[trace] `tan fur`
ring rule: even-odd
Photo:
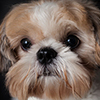
[[[100,38],[99,34],[100,28],[99,24],[100,22],[100,11],[90,2],[83,1],[79,0],[41,0],[41,1],[22,4],[15,6],[11,12],[6,16],[0,27],[0,68],[3,72],[4,69],[8,70],[6,77],[7,82],[6,83],[12,96],[16,97],[20,100],[27,100],[31,96],[44,99],[53,99],[55,100],[68,98],[72,97],[76,98],[80,98],[84,97],[91,88],[92,84],[92,78],[95,77],[95,71],[100,64],[100,49],[99,42]],[[53,64],[47,65],[48,69],[52,72],[53,76],[48,76],[46,78],[43,74],[43,66],[38,63],[36,55],[39,49],[44,47],[51,47],[57,51],[58,55]],[[69,34],[72,34],[76,36],[80,39],[81,43],[80,43],[79,47],[72,51],[63,43]],[[29,38],[33,46],[26,52],[22,50],[20,42],[24,38]]]

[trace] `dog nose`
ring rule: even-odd
[[[41,48],[37,53],[37,58],[40,63],[43,64],[47,65],[48,64],[52,63],[53,59],[56,58],[57,54],[57,52],[53,49],[49,47],[45,47],[47,48]]]

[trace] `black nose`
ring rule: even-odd
[[[52,59],[56,58],[57,54],[57,52],[53,49],[49,47],[44,48],[40,49],[37,53],[37,57],[38,61],[42,64],[46,64],[45,65],[49,64],[54,60]]]

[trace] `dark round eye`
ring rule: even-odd
[[[65,42],[66,45],[68,46],[72,49],[74,49],[79,46],[80,42],[80,41],[77,37],[73,35],[69,35],[67,38],[67,40]]]
[[[25,39],[22,39],[20,43],[21,43],[21,48],[25,51],[27,51],[32,45],[31,41],[27,38],[23,38]]]

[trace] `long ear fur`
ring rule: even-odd
[[[6,27],[6,21],[4,20],[0,27],[0,71],[7,71],[9,68],[14,62],[15,61],[14,54],[13,50],[11,49],[9,41],[6,35],[6,31],[5,33]]]
[[[82,1],[84,2],[83,5],[85,8],[87,12],[88,16],[88,17],[91,21],[92,25],[94,29],[94,37],[96,41],[95,42],[95,47],[96,53],[95,54],[95,58],[96,62],[95,60],[95,65],[99,67],[100,65],[100,10],[95,6],[93,2],[89,1],[91,2]]]
[[[89,19],[92,21],[92,24],[94,28],[94,34],[95,38],[99,45],[100,45],[100,10],[95,6],[93,2],[88,2],[90,3],[86,3],[86,5],[84,5],[86,10],[88,14]]]
[[[23,12],[21,11],[27,7],[27,3],[23,4],[13,6],[11,10],[4,19],[1,25],[0,26],[0,71],[7,71],[11,65],[15,63],[19,58],[18,59],[16,48],[14,48],[14,51],[12,48],[9,42],[9,40],[6,34],[8,33],[6,33],[7,25],[7,21],[9,24],[9,22],[14,20],[15,16],[18,16],[16,15],[21,13]],[[17,14],[16,13],[17,11]]]

